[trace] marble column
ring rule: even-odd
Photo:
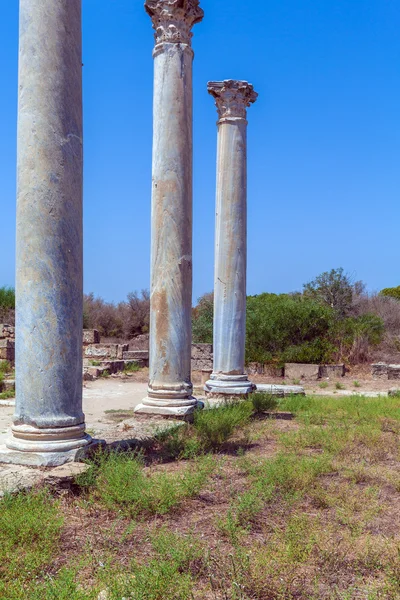
[[[198,402],[192,397],[191,368],[192,255],[192,64],[194,55],[191,45],[192,27],[203,19],[203,11],[199,6],[199,0],[146,0],[145,7],[152,20],[155,32],[154,65],[153,150],[152,201],[150,352],[150,378],[147,396],[135,411],[141,413],[181,416],[192,413]]]
[[[90,438],[85,432],[84,415],[82,411],[82,326],[83,304],[82,271],[82,98],[81,0],[20,0],[18,140],[17,177],[16,315],[16,406],[11,436],[6,443],[7,449],[0,452],[0,461],[38,465],[58,465],[75,459],[78,450],[90,443]]]
[[[214,363],[211,378],[205,385],[205,390],[208,394],[227,396],[245,395],[256,389],[245,373],[246,299],[247,223],[247,109],[258,97],[252,85],[246,82],[229,80],[221,82],[209,82],[208,91],[215,99],[219,117],[218,124],[216,219],[214,305]]]

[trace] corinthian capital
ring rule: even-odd
[[[145,8],[152,20],[155,35],[156,45],[164,42],[173,43],[181,43],[190,45],[193,34],[191,30],[194,24],[199,23],[203,18],[204,12],[199,5],[200,0],[145,0]]]
[[[246,119],[247,109],[250,105],[256,101],[258,95],[254,90],[253,85],[245,81],[230,80],[226,80],[222,82],[208,82],[208,91],[215,99],[220,120],[229,119]]]

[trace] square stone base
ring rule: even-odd
[[[0,463],[20,465],[36,467],[55,467],[72,462],[81,462],[106,444],[104,440],[93,440],[91,443],[84,447],[62,452],[26,452],[9,449],[4,445],[0,445]]]

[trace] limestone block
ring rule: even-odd
[[[15,338],[15,328],[9,325],[5,324],[0,324],[0,339],[9,339],[14,340]]]
[[[372,375],[373,379],[388,379],[388,365],[385,363],[381,362],[379,363],[373,364],[371,365],[372,371]]]
[[[123,359],[126,360],[141,360],[148,361],[149,359],[149,351],[124,351],[123,354]]]
[[[388,392],[388,396],[391,397],[399,397],[400,395],[400,389],[398,388],[391,388]]]
[[[120,344],[118,347],[117,354],[117,358],[121,360],[123,359],[123,354],[127,351],[129,350],[129,344]]]
[[[400,365],[396,364],[392,364],[394,365],[388,365],[387,372],[387,378],[390,380],[396,380],[400,379]]]
[[[256,392],[261,393],[265,393],[280,397],[283,397],[291,395],[300,395],[304,396],[305,392],[304,387],[300,386],[296,386],[267,384],[257,384],[256,388]]]
[[[0,360],[6,360],[12,362],[14,362],[15,358],[15,343],[13,340],[7,339],[0,339]]]
[[[283,377],[284,371],[283,367],[277,367],[273,365],[255,362],[252,362],[247,365],[246,369],[246,373],[250,375],[258,374],[265,375],[272,377]]]
[[[15,391],[15,380],[13,379],[7,379],[3,381],[3,390],[6,391]]]
[[[213,366],[213,346],[210,344],[192,344],[191,351],[191,365],[192,371],[212,370]]]
[[[100,344],[100,334],[98,330],[94,329],[92,330],[83,330],[83,345],[86,346],[93,344]]]
[[[303,380],[301,379],[317,380],[319,377],[319,365],[311,364],[285,363],[285,378],[290,379]]]
[[[84,347],[84,356],[87,358],[108,359],[117,358],[118,354],[118,344],[95,344]]]
[[[319,378],[339,378],[345,376],[345,364],[339,364],[337,365],[320,365],[319,374]]]

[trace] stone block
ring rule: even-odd
[[[83,345],[86,346],[94,344],[100,344],[100,334],[98,330],[92,329],[94,330],[83,330]]]
[[[15,328],[12,326],[5,324],[0,324],[0,339],[9,339],[14,340],[15,338]]]
[[[256,384],[256,393],[265,393],[280,397],[283,397],[291,395],[298,395],[305,396],[305,391],[304,387],[300,386],[281,385],[269,384]]]
[[[212,370],[204,369],[201,372],[201,385],[204,386],[210,378],[212,373]]]
[[[340,378],[345,376],[345,364],[339,364],[337,365],[320,365],[319,372],[319,378]]]
[[[137,360],[141,360],[148,361],[149,359],[149,351],[124,351],[123,354],[123,359],[126,360],[131,360],[133,361]]]
[[[399,380],[400,378],[400,365],[396,364],[391,364],[393,365],[388,365],[387,372],[387,376],[388,380]]]
[[[13,379],[7,379],[3,381],[3,390],[6,391],[15,391],[15,380]]]
[[[388,366],[386,363],[380,362],[381,363],[376,363],[371,365],[372,371],[372,375],[373,379],[388,379]]]
[[[84,348],[84,358],[105,359],[116,359],[118,355],[118,344],[92,344],[94,345],[89,345]]]
[[[313,380],[317,380],[319,377],[319,365],[311,364],[290,363],[286,363],[284,373],[285,371],[285,378],[293,380],[300,380],[304,379]]]
[[[191,351],[191,365],[192,371],[213,370],[213,348],[212,344],[192,344]]]
[[[391,388],[388,392],[388,396],[391,397],[400,397],[400,389],[398,388]]]
[[[117,357],[119,360],[123,360],[123,354],[127,351],[129,350],[129,344],[120,344],[118,347],[117,353]]]
[[[0,339],[0,360],[6,360],[10,362],[14,362],[15,358],[15,343],[13,340],[7,339]]]
[[[272,377],[277,377],[275,378],[283,377],[284,371],[283,367],[277,367],[273,365],[260,363],[256,362],[252,362],[247,365],[246,369],[246,373],[250,375],[258,374],[265,375]]]

